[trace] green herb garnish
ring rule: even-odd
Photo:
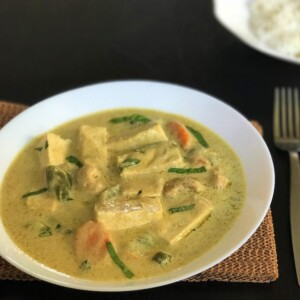
[[[39,236],[40,237],[47,237],[52,235],[52,232],[50,227],[48,226],[43,227],[40,231]]]
[[[191,132],[191,133],[198,141],[203,147],[208,148],[209,146],[205,139],[204,138],[201,133],[192,128],[188,126],[185,127]]]
[[[89,260],[86,260],[82,262],[79,267],[81,270],[86,271],[90,269],[91,267],[89,262],[87,261]]]
[[[136,165],[141,162],[140,161],[139,159],[132,158],[128,158],[120,164],[120,166],[122,169],[128,167]]]
[[[172,256],[164,252],[160,251],[161,252],[157,252],[153,257],[152,260],[156,261],[158,263],[162,266],[166,266],[169,262],[170,264],[171,258]]]
[[[71,155],[67,157],[66,156],[66,160],[70,163],[74,164],[79,168],[81,168],[83,165],[84,164],[80,161],[75,156]]]
[[[47,149],[49,145],[48,142],[48,140],[46,140],[44,146],[37,147],[33,148],[38,151],[42,151],[43,149]]]
[[[57,224],[55,228],[56,230],[60,231],[62,227],[62,225],[61,224]]]
[[[196,168],[169,168],[168,171],[170,173],[187,174],[197,173],[201,173],[206,172],[206,169],[203,165],[202,167]]]
[[[42,188],[42,189],[35,191],[29,192],[23,195],[22,198],[26,198],[28,197],[37,195],[48,191],[48,188]]]
[[[134,114],[132,115],[126,116],[114,118],[109,121],[109,122],[114,123],[130,122],[131,124],[138,123],[147,123],[151,120],[144,116],[138,114]]]
[[[109,242],[106,242],[107,249],[110,256],[114,262],[121,270],[126,277],[130,279],[131,278],[135,275],[131,272],[131,271],[121,260],[118,256],[111,242],[107,241]]]
[[[65,234],[67,234],[67,235],[72,233],[74,232],[70,229],[65,229],[65,227],[60,224],[57,224],[55,228],[58,232]]]
[[[189,205],[177,207],[172,208],[168,209],[168,212],[171,214],[175,213],[182,212],[186,211],[191,210],[195,207],[195,204],[191,204]]]

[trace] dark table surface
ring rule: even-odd
[[[218,24],[213,15],[211,1],[207,0],[70,0],[27,1],[4,0],[0,1],[0,98],[31,105],[47,97],[66,90],[89,84],[113,80],[134,79],[148,79],[181,84],[206,92],[233,106],[248,118],[258,120],[264,127],[265,137],[274,161],[276,176],[276,186],[272,206],[279,264],[279,280],[267,284],[210,282],[204,283],[178,283],[154,289],[127,293],[100,293],[79,291],[56,286],[42,282],[0,281],[0,299],[128,299],[242,299],[300,299],[300,289],[297,284],[292,254],[289,223],[289,163],[287,154],[279,151],[274,146],[272,140],[272,107],[274,86],[298,86],[300,79],[300,66],[277,60],[259,53],[243,44]]]

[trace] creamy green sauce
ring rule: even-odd
[[[169,120],[176,120],[192,127],[204,136],[209,145],[207,149],[197,146],[209,158],[211,167],[206,173],[186,175],[169,173],[165,171],[153,175],[161,178],[165,183],[174,178],[192,177],[205,185],[205,189],[195,193],[209,202],[213,209],[209,215],[199,227],[194,229],[174,244],[170,244],[164,240],[156,237],[157,227],[162,225],[163,221],[155,221],[136,227],[110,231],[112,242],[119,256],[122,260],[134,274],[133,280],[150,277],[176,269],[202,255],[222,239],[231,226],[238,215],[245,199],[246,192],[245,177],[241,163],[235,153],[223,139],[204,126],[191,120],[180,116],[149,110],[128,109],[124,110],[119,109],[93,114],[73,121],[56,128],[51,131],[64,139],[72,139],[71,153],[80,158],[80,152],[76,143],[78,129],[81,125],[102,126],[106,127],[110,136],[125,134],[132,129],[134,125],[128,122],[117,124],[108,122],[112,118],[129,115],[136,113],[143,115],[152,120],[160,120],[168,138],[178,144],[177,139],[166,128],[164,124]],[[106,255],[98,262],[92,264],[88,270],[83,270],[80,266],[82,262],[75,254],[74,247],[76,231],[82,224],[89,220],[95,220],[95,204],[99,199],[99,193],[91,195],[75,188],[72,192],[72,200],[61,202],[54,200],[46,193],[26,198],[21,198],[25,193],[43,188],[47,186],[43,169],[38,158],[39,151],[35,149],[42,137],[37,137],[21,151],[12,164],[7,173],[1,189],[1,216],[6,230],[15,243],[26,253],[38,261],[56,270],[77,277],[103,281],[128,280],[112,260],[110,256]],[[224,188],[217,188],[211,184],[211,177],[216,167],[221,169],[228,182]],[[108,161],[109,171],[105,178],[112,184],[119,181],[119,169],[111,155]],[[140,252],[135,249],[136,241],[147,234],[154,235],[154,244]],[[172,255],[171,262],[163,267],[151,259],[157,251],[163,251]],[[34,197],[45,199],[46,205],[35,209],[29,208],[27,201]],[[186,199],[192,199],[194,191],[186,190],[179,192],[178,203],[188,203]],[[51,229],[51,235],[40,236],[41,228],[46,226]],[[185,160],[190,152],[179,148]],[[179,212],[182,218],[186,218],[188,212]],[[168,205],[164,202],[164,215]],[[165,198],[163,193],[160,198]]]

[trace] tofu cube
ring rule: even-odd
[[[121,190],[120,192],[126,197],[135,197],[139,195],[145,197],[160,197],[162,193],[163,187],[164,182],[162,178],[158,176],[153,176],[153,174],[148,174],[144,175],[132,176],[129,177],[121,178]]]
[[[58,166],[66,162],[66,158],[68,155],[70,150],[71,144],[71,140],[69,139],[64,139],[59,136],[59,135],[52,133],[47,133],[41,140],[35,149],[39,150],[38,152],[40,163],[42,167],[46,167],[50,165],[54,166]]]
[[[106,141],[107,143],[107,131],[106,127],[91,126],[87,125],[82,125],[79,130],[78,141],[79,148],[79,152],[84,163],[86,163],[90,165],[94,165],[103,170],[107,168],[108,157],[107,148]]]
[[[213,206],[207,201],[205,199],[196,201],[194,208],[190,210],[173,213],[172,214],[167,211],[165,212],[165,216],[162,221],[159,221],[157,225],[158,230],[158,234],[170,244],[173,244],[179,241],[184,237],[189,234],[192,230],[198,228],[209,216],[213,210]]]
[[[159,143],[153,144],[119,156],[117,158],[117,162],[118,166],[122,169],[121,176],[124,177],[135,175],[166,171],[171,167],[182,167],[184,164],[184,160],[179,149],[177,145],[171,142],[163,142]],[[138,163],[134,165],[125,167],[123,169],[122,165],[129,159],[133,159],[138,161]]]
[[[109,141],[108,146],[110,150],[117,152],[122,152],[142,147],[146,145],[155,143],[160,142],[167,141],[168,139],[161,125],[157,123],[152,122],[137,126],[130,130],[128,130],[128,133],[118,136],[113,136]]]
[[[116,197],[108,201],[104,201],[100,200],[95,205],[95,209],[97,221],[103,224],[107,229],[114,230],[119,230],[123,229],[136,227],[141,226],[148,223],[156,221],[162,218],[163,214],[163,209],[161,199],[157,197],[144,197],[138,198],[128,199],[124,197]]]

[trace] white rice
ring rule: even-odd
[[[250,26],[255,35],[264,43],[275,50],[285,54],[289,56],[300,57],[300,0],[254,0],[250,2]]]

